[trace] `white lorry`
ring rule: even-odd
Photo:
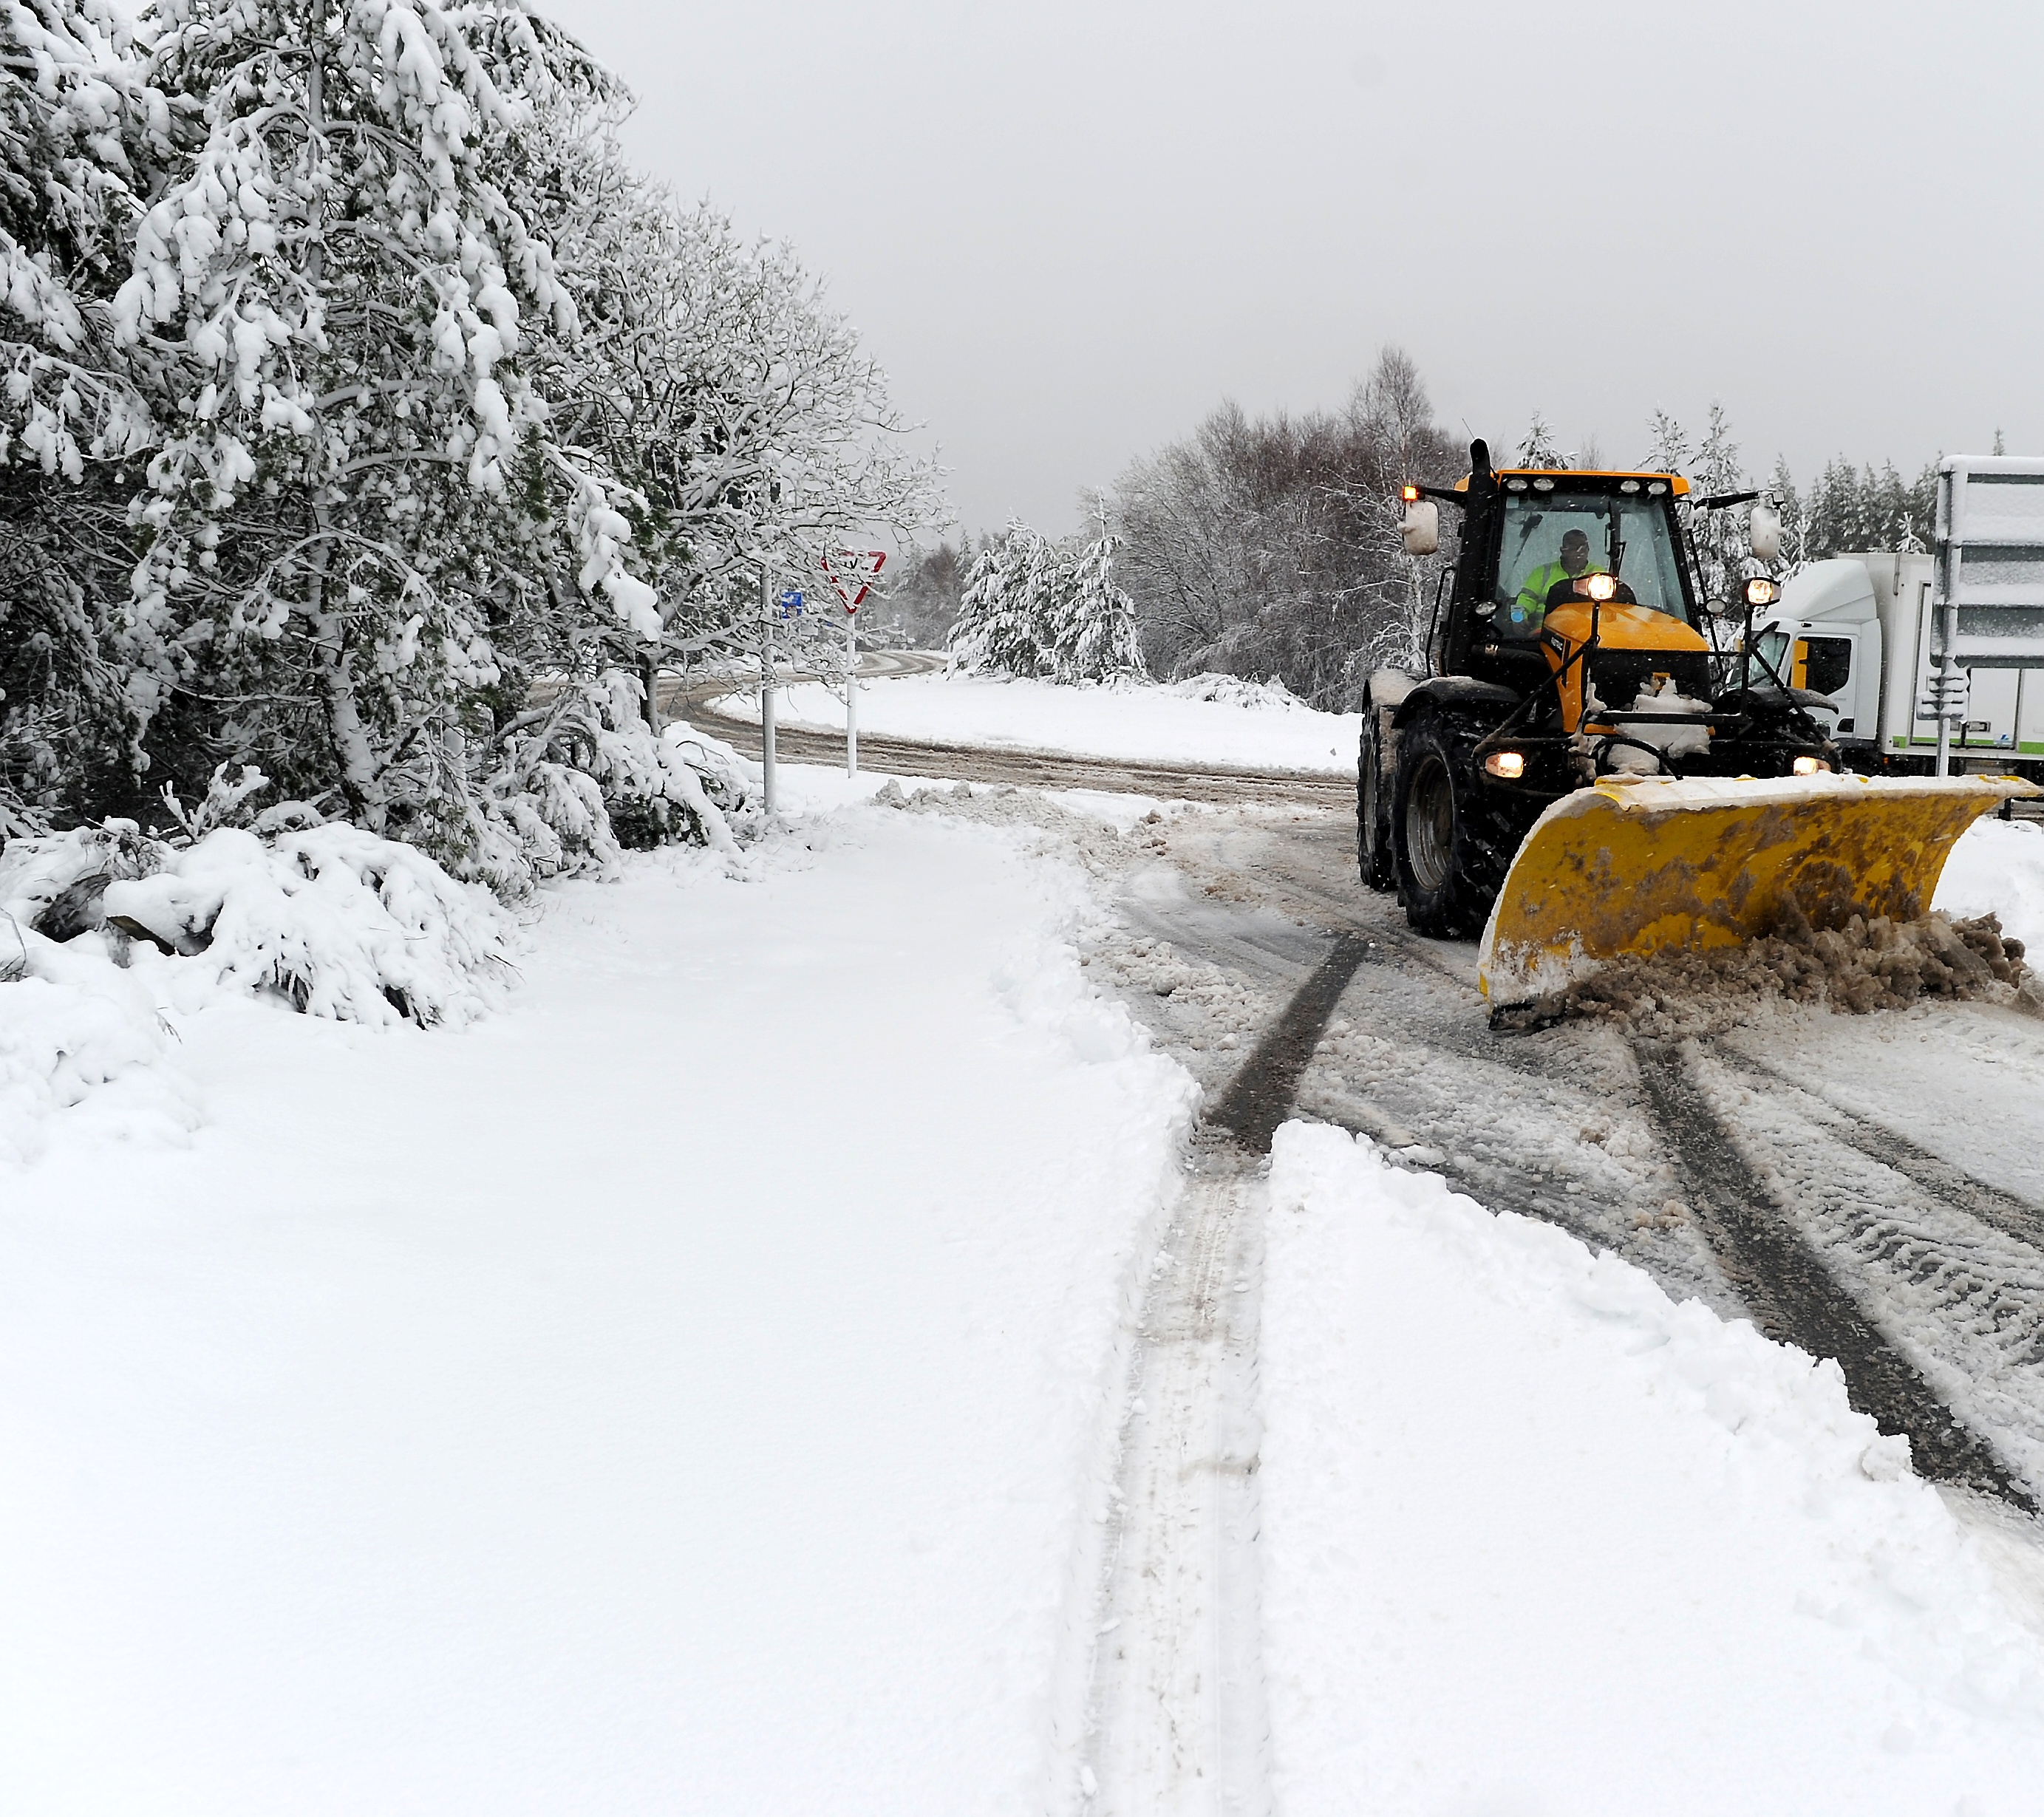
[[[1853,554],[1815,563],[1791,578],[1754,627],[1755,649],[1782,682],[1827,701],[1834,736],[1850,766],[1863,773],[1930,773],[1945,730],[1951,770],[2030,774],[2044,771],[2044,459],[1960,456],[1941,462],[1935,554]]]

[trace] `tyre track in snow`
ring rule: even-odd
[[[1750,1054],[1732,1056],[1720,1051],[1716,1057],[1754,1076],[1764,1076],[1772,1089],[1785,1089],[1819,1108],[1816,1115],[1828,1133],[1876,1162],[1906,1177],[1934,1197],[2027,1244],[2044,1247],[2044,1207],[1976,1177],[1887,1126],[1849,1110],[1809,1088],[1788,1072]]]
[[[1226,1138],[1204,1131],[1191,1158],[1181,1199],[1151,1265],[1132,1359],[1090,1669],[1088,1729],[1078,1785],[1082,1808],[1105,1817],[1266,1817],[1271,1805],[1255,1547],[1259,1524],[1257,1473],[1261,1436],[1256,1362],[1266,1185],[1257,1162]]]
[[[1987,1440],[1958,1416],[1885,1327],[1838,1277],[1835,1245],[1808,1242],[1793,1204],[1778,1204],[1779,1193],[1753,1166],[1746,1143],[1735,1138],[1696,1077],[1696,1066],[1677,1047],[1642,1039],[1635,1044],[1642,1081],[1669,1147],[1681,1156],[1689,1199],[1727,1273],[1760,1329],[1769,1336],[1838,1363],[1854,1406],[1873,1417],[1883,1432],[1906,1434],[1919,1474],[1988,1492],[2035,1512],[2037,1503]]]
[[[1452,966],[1384,928],[1312,932],[1304,943],[1260,925],[1229,931],[1225,912],[1147,911],[1136,902],[1133,913],[1191,942],[1293,985],[1282,1008],[1204,1116],[1179,1211],[1152,1265],[1132,1362],[1090,1676],[1089,1726],[1078,1791],[1089,1812],[1264,1813],[1271,1808],[1254,1542],[1258,1530],[1257,1344],[1266,1186],[1261,1159],[1320,1056],[1330,1025],[1360,973],[1395,974],[1466,995]],[[1500,1051],[1478,1021],[1473,1030],[1440,1029],[1459,1062],[1497,1066]],[[1504,1074],[1534,1080],[1546,1067],[1530,1049],[1507,1048]],[[1572,1222],[1560,1205],[1546,1214]]]
[[[1887,1342],[1972,1433],[1980,1435],[2019,1479],[2011,1499],[2034,1510],[2044,1485],[2044,1216],[2026,1200],[1977,1178],[1883,1126],[1839,1108],[1762,1063],[1714,1048],[1698,1055],[1690,1068],[1768,1201]],[[1948,1472],[1934,1450],[1919,1461],[1922,1473],[1984,1487],[1962,1468]],[[1901,1412],[1869,1406],[1887,1430],[1908,1430]]]
[[[1257,1354],[1268,1151],[1320,1038],[1369,948],[1361,936],[1340,936],[1297,990],[1202,1120],[1180,1207],[1153,1263],[1134,1352],[1091,1681],[1089,1742],[1079,1788],[1089,1808],[1103,1814],[1193,1813],[1261,1817],[1272,1809],[1254,1545],[1258,1531]]]

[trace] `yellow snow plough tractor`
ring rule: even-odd
[[[1698,499],[1677,474],[1491,468],[1485,443],[1475,442],[1469,474],[1451,488],[1406,486],[1405,544],[1417,556],[1439,548],[1442,503],[1460,512],[1457,554],[1439,576],[1421,673],[1380,669],[1369,682],[1359,759],[1358,851],[1365,884],[1398,892],[1412,928],[1427,935],[1483,937],[1479,974],[1495,1011],[1546,995],[1604,959],[1669,948],[1729,946],[1793,925],[1843,928],[1853,916],[1911,919],[1926,911],[1951,845],[1978,815],[2036,788],[2017,778],[1981,776],[1880,781],[1846,775],[1820,710],[1831,703],[1789,685],[1764,661],[1750,634],[1753,612],[1776,597],[1765,575],[1734,582],[1737,600],[1706,600],[1690,522],[1699,514],[1756,502],[1754,492]],[[1763,505],[1753,511],[1751,547],[1759,565],[1778,556],[1779,524]]]

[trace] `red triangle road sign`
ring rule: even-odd
[[[826,575],[848,612],[855,612],[867,594],[871,581],[877,576],[886,559],[885,551],[840,549],[824,555],[820,562]]]

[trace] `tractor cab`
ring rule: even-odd
[[[1710,645],[1700,631],[1691,568],[1685,559],[1673,502],[1689,491],[1686,480],[1669,474],[1507,470],[1496,474],[1496,506],[1465,560],[1458,588],[1464,672],[1522,690],[1558,676],[1556,703],[1562,724],[1592,736],[1614,736],[1619,727],[1596,716],[1597,709],[1634,709],[1642,697],[1708,701],[1711,692]],[[1577,659],[1593,643],[1588,661]]]

